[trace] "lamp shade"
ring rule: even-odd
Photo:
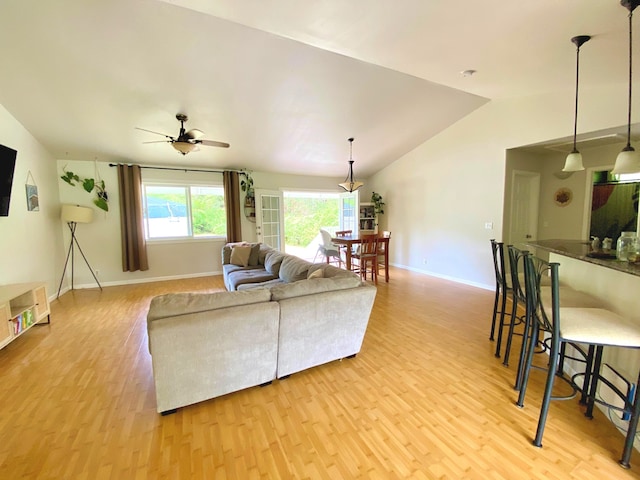
[[[197,145],[189,142],[176,141],[172,143],[172,146],[177,150],[184,155],[193,151],[197,149]]]
[[[66,204],[62,206],[61,217],[62,220],[68,223],[70,222],[81,223],[91,223],[93,216],[93,209],[88,207],[84,207],[77,205],[72,205]]]
[[[359,181],[355,181],[351,180],[352,181],[347,181],[337,184],[341,187],[346,191],[351,193],[355,191],[364,185],[364,183]]]
[[[613,174],[624,174],[640,172],[640,154],[632,147],[628,145],[617,156],[613,170],[610,172]]]
[[[562,170],[564,172],[572,172],[581,171],[585,169],[583,165],[581,152],[575,151],[567,156],[564,167]]]

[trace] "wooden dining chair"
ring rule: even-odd
[[[374,283],[377,284],[378,272],[378,247],[379,243],[377,234],[369,234],[365,235],[362,235],[362,239],[359,252],[354,254],[353,258],[357,260],[360,277],[366,280],[368,270],[371,274],[371,278]]]
[[[353,232],[352,230],[344,230],[340,231],[336,231],[335,234],[336,237],[344,237],[351,236]],[[346,245],[339,245],[339,248],[342,253],[346,256],[346,249],[349,247]]]
[[[387,254],[386,250],[388,246],[388,242],[379,242],[378,247],[378,269],[383,268],[385,271],[385,275],[388,276],[388,272],[386,271],[387,267],[385,263],[385,255]],[[383,231],[381,235],[383,238],[390,239],[391,237],[391,231]]]

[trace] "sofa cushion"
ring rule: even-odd
[[[290,283],[305,279],[306,279],[309,268],[312,264],[311,263],[293,255],[286,255],[283,260],[279,272],[279,278],[285,282]]]
[[[227,278],[227,286],[232,290],[237,290],[240,285],[251,283],[260,283],[275,279],[279,278],[278,277],[270,273],[263,268],[251,267],[245,268],[247,269],[239,268],[238,270],[228,273]]]
[[[316,269],[313,271],[310,270],[312,269],[309,269],[307,279],[322,278],[324,277],[324,270],[322,269]]]
[[[237,286],[237,290],[241,291],[250,289],[259,288],[264,288],[268,289],[274,286],[278,285],[283,284],[283,281],[278,278],[275,278],[270,280],[258,283],[251,283],[241,284]]]
[[[268,252],[265,258],[265,269],[274,276],[278,276],[281,267],[281,263],[284,257],[284,255],[280,252],[274,250],[269,252]]]
[[[258,257],[258,265],[265,265],[265,260],[268,253],[274,251],[273,248],[265,244],[260,244],[259,252]]]
[[[231,264],[245,267],[249,265],[249,258],[251,254],[251,247],[247,245],[237,245],[232,247],[230,259]]]
[[[331,278],[319,278],[312,280],[303,280],[292,283],[287,283],[280,285],[271,288],[271,299],[276,301],[294,297],[298,297],[318,293],[359,287],[361,283],[360,279],[355,276]]]
[[[157,296],[152,299],[147,317],[148,321],[152,321],[169,317],[197,313],[240,305],[244,305],[270,301],[271,292],[266,289],[255,289],[239,292],[190,293],[176,293]]]

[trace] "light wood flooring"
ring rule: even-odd
[[[181,409],[166,418],[156,413],[151,363],[147,347],[146,312],[152,296],[177,291],[211,291],[223,289],[221,276],[68,292],[52,304],[52,324],[34,328],[0,351],[0,479],[356,479],[633,479],[640,479],[640,453],[634,452],[631,471],[622,469],[618,464],[624,438],[598,410],[593,421],[585,418],[576,400],[552,403],[542,450],[531,446],[540,404],[543,374],[534,372],[524,410],[515,407],[514,367],[506,368],[493,356],[494,344],[487,339],[494,293],[394,268],[388,285],[382,280],[363,346],[357,357],[320,366],[263,387],[255,387]]]

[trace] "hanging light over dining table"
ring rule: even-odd
[[[352,157],[352,147],[354,138],[349,138],[348,140],[350,144],[349,169],[348,174],[344,182],[338,184],[340,185],[344,190],[351,193],[357,190],[365,184],[359,181],[355,180],[353,174],[353,165],[354,161]]]

